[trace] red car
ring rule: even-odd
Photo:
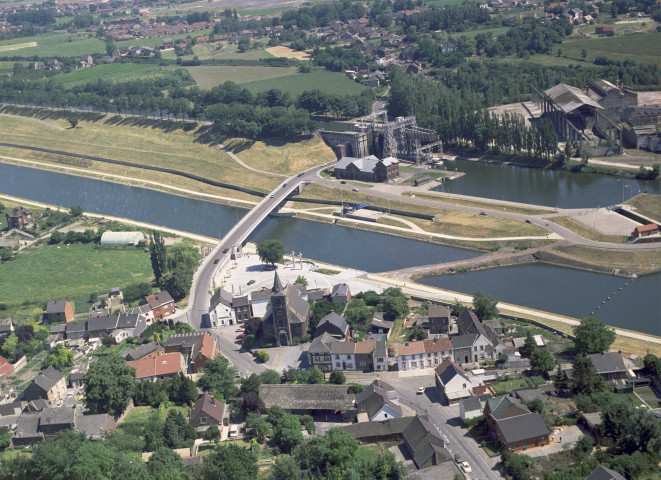
[[[244,338],[244,334],[240,334],[236,336],[236,339],[239,340]]]

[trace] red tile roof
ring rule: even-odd
[[[182,371],[184,363],[182,355],[178,352],[170,353],[155,352],[144,357],[134,361],[125,362],[130,366],[136,369],[136,379],[172,375],[178,372]]]
[[[449,338],[445,337],[440,338],[423,340],[424,348],[425,353],[431,353],[443,351],[452,351],[452,344]]]

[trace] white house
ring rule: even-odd
[[[435,381],[438,389],[450,404],[458,402],[462,399],[471,397],[474,394],[484,393],[489,391],[489,387],[479,380],[472,379],[466,374],[462,368],[449,359],[445,359],[435,370]]]
[[[464,422],[468,419],[474,418],[479,416],[483,414],[484,405],[477,396],[472,396],[467,398],[460,400],[459,404],[460,416]]]
[[[361,414],[365,415],[364,421],[378,421],[387,420],[393,418],[400,418],[404,415],[404,411],[400,405],[398,394],[394,388],[380,379],[376,379],[367,387],[363,391],[356,395],[356,407],[358,411],[359,422]]]
[[[400,371],[425,368],[432,368],[439,365],[444,359],[452,357],[452,342],[446,337],[410,342],[396,344],[396,353],[398,366]]]

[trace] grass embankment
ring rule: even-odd
[[[628,241],[628,237],[624,236],[610,235],[605,235],[593,230],[569,217],[555,217],[551,220],[557,224],[566,228],[574,232],[587,239],[601,242],[616,243],[625,243]]]
[[[539,215],[552,213],[552,211],[538,208],[531,208],[523,207],[486,200],[476,200],[459,198],[451,196],[444,196],[437,194],[422,192],[416,192],[406,191],[401,195],[409,197],[415,195],[415,198],[434,201],[456,205],[488,209],[495,210],[493,209],[501,210],[512,213],[516,213],[532,215]]]
[[[635,208],[635,212],[657,221],[661,222],[661,195],[642,193],[624,203],[631,205]]]
[[[134,283],[149,281],[153,276],[149,256],[143,249],[115,249],[97,248],[93,245],[73,244],[68,246],[60,245],[45,245],[30,247],[19,254],[14,260],[0,265],[0,302],[8,304],[34,303],[60,299],[69,299],[94,292],[107,292],[113,287]]]
[[[335,156],[331,148],[327,146],[320,137],[315,136],[311,138],[294,142],[276,138],[254,141],[240,138],[226,139],[220,140],[227,149],[236,155],[244,162],[250,166],[259,170],[288,175],[292,175],[317,165],[334,160]]]
[[[553,252],[540,252],[540,259],[553,262],[581,268],[598,269],[609,273],[614,269],[620,269],[621,273],[638,274],[658,270],[661,266],[661,250],[631,250],[621,251],[588,247],[576,245],[569,245],[556,248]]]
[[[77,127],[73,129],[58,130],[46,125],[20,118],[0,117],[0,129],[3,133],[4,142],[52,149],[174,169],[202,176],[209,179],[268,192],[278,184],[278,178],[249,171],[240,166],[215,146],[201,125],[188,123],[152,120],[109,115],[83,114]],[[0,155],[67,165],[90,170],[113,173],[139,179],[147,179],[203,193],[227,195],[229,191],[234,198],[243,198],[239,192],[223,189],[171,174],[142,170],[134,167],[106,164],[101,162],[6,147],[0,147]],[[67,113],[47,110],[5,108],[4,113],[27,114],[32,113],[37,117],[65,127]],[[255,197],[243,195],[254,201]]]

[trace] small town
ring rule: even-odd
[[[202,1],[0,0],[0,480],[650,480],[661,478],[661,4],[647,0],[214,0]]]

